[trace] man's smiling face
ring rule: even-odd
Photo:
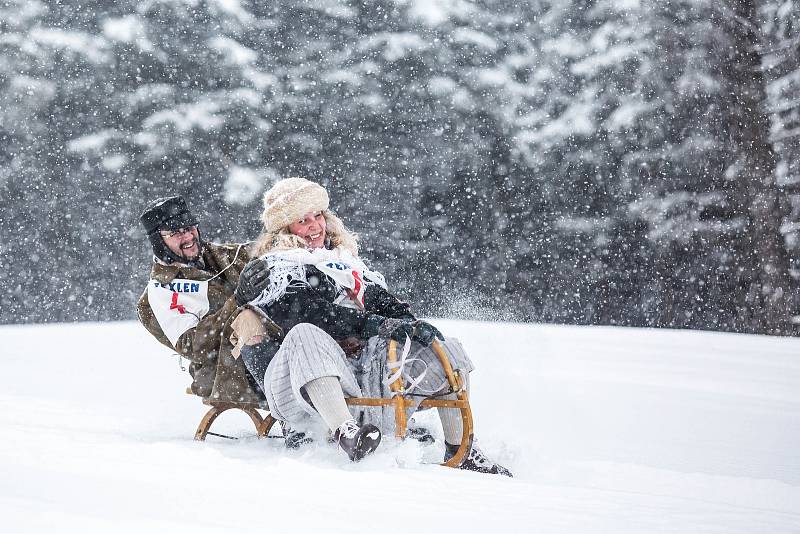
[[[197,226],[192,226],[174,230],[160,230],[161,236],[168,248],[178,257],[188,262],[196,260],[199,258],[201,251]]]

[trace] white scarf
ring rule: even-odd
[[[262,257],[270,270],[270,279],[268,287],[251,304],[261,306],[269,306],[280,298],[291,288],[312,286],[307,280],[306,265],[313,265],[328,277],[336,286],[338,293],[334,303],[342,306],[363,309],[365,286],[377,284],[386,289],[385,279],[381,273],[369,269],[360,259],[341,247],[332,249],[320,248],[311,250],[301,249],[294,249],[269,252]]]

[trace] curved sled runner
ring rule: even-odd
[[[455,455],[442,465],[453,467],[459,466],[471,447],[473,436],[473,420],[467,393],[462,380],[458,373],[454,371],[440,344],[435,340],[431,346],[438,357],[447,377],[451,390],[456,393],[457,400],[441,399],[424,399],[419,404],[419,408],[446,408],[457,409],[461,412],[463,431],[461,443]],[[202,419],[195,434],[195,440],[203,441],[210,432],[211,426],[218,416],[227,410],[236,409],[244,411],[251,418],[259,437],[266,437],[277,420],[268,413],[263,417],[258,410],[265,407],[254,403],[219,402],[208,399],[203,399],[204,404],[212,406]],[[405,396],[402,377],[398,376],[390,385],[393,396],[389,398],[346,398],[347,404],[353,406],[395,406],[396,437],[405,439],[407,432],[407,409],[416,403]],[[387,359],[390,365],[397,363],[397,342],[393,340],[388,344]]]
[[[235,409],[241,410],[249,416],[255,427],[258,437],[266,437],[276,421],[267,411],[267,416],[262,416],[258,410],[265,409],[262,405],[254,403],[239,403],[214,401],[205,397],[202,402],[211,407],[201,420],[195,433],[194,439],[203,442],[208,434],[218,435],[210,432],[210,428],[219,415],[228,410]]]

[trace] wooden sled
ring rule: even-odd
[[[450,467],[458,467],[470,449],[473,438],[473,421],[467,393],[463,386],[463,382],[458,373],[453,370],[447,357],[438,341],[433,341],[432,348],[438,357],[447,377],[451,390],[456,393],[457,400],[439,399],[424,399],[419,403],[419,408],[448,408],[460,410],[463,424],[462,440],[456,454],[449,460],[441,464]],[[237,409],[244,411],[250,418],[255,426],[258,437],[262,438],[267,436],[277,420],[268,413],[264,417],[258,412],[263,406],[253,403],[219,402],[204,398],[203,403],[212,407],[202,419],[195,434],[195,440],[203,441],[209,433],[210,427],[219,415],[228,410]],[[395,406],[396,437],[405,439],[407,431],[407,409],[416,403],[405,396],[401,375],[389,386],[394,396],[390,398],[346,398],[347,404],[353,406]],[[388,347],[387,358],[389,363],[397,363],[397,341],[391,340]]]

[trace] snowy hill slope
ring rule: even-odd
[[[254,440],[248,419],[240,414],[224,414],[213,429],[242,437],[237,442],[212,437],[204,444],[191,440],[205,406],[184,392],[188,377],[173,358],[136,323],[0,327],[0,515],[5,533],[53,531],[108,532],[261,532],[295,528],[299,531],[441,532],[633,533],[672,532],[800,533],[800,340],[695,332],[436,321],[443,331],[461,338],[477,365],[472,381],[477,435],[483,449],[515,471],[516,479],[478,475],[420,463],[438,457],[439,448],[387,441],[374,456],[355,466],[330,445],[320,444],[298,452],[285,451],[278,440]]]

